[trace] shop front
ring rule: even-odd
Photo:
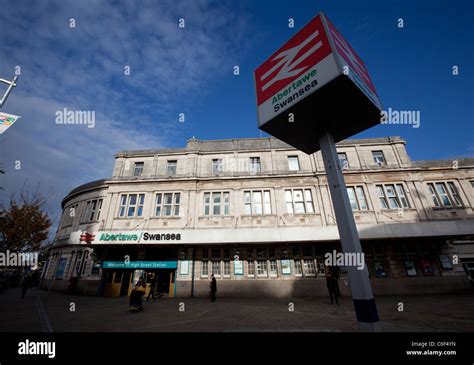
[[[175,286],[177,261],[103,261],[102,263],[103,279],[105,283],[103,290],[103,295],[109,297],[129,296],[131,291],[141,278],[146,284],[146,291],[145,295],[149,294],[153,282],[155,282],[155,291],[160,295],[167,297],[174,297],[175,291]]]

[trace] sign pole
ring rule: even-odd
[[[327,132],[319,136],[319,141],[334,209],[343,252],[361,254],[362,250],[352,211],[349,200],[344,179],[339,162],[336,148],[332,134]],[[380,331],[381,327],[366,265],[364,265],[364,269],[360,270],[355,266],[351,266],[347,267],[348,277],[358,324],[361,331],[371,332]]]

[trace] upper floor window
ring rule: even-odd
[[[376,185],[380,207],[383,209],[389,209],[410,208],[410,207],[404,188],[402,184],[389,184],[387,185]]]
[[[348,159],[347,158],[347,154],[345,153],[338,153],[339,164],[341,169],[344,170],[348,169],[349,167]]]
[[[250,160],[250,172],[253,173],[257,173],[261,172],[261,164],[260,157],[251,157]]]
[[[143,173],[144,166],[144,162],[136,162],[134,165],[133,177],[134,176],[141,176]]]
[[[160,193],[156,194],[155,207],[155,217],[166,216],[164,217],[173,216],[179,216],[180,204],[180,198],[181,194],[177,192],[173,193]]]
[[[435,207],[443,207],[462,206],[463,204],[459,194],[456,187],[453,182],[438,182],[436,183],[428,183],[428,188],[431,195]]]
[[[347,187],[347,191],[350,203],[352,210],[367,210],[368,208],[363,188],[362,186],[356,186],[354,187]]]
[[[64,215],[64,221],[62,225],[63,227],[72,225],[75,217],[76,217],[78,207],[78,203],[72,205],[65,209]]]
[[[167,163],[167,175],[170,176],[175,176],[177,171],[177,160],[168,160]]]
[[[299,171],[300,169],[298,156],[288,156],[288,165],[289,171]]]
[[[271,208],[270,193],[269,189],[264,191],[244,191],[244,214],[249,215],[253,214],[251,215],[271,214]]]
[[[375,163],[380,166],[385,165],[386,163],[384,155],[382,151],[372,151],[373,158]]]
[[[141,217],[143,213],[144,200],[145,194],[122,194],[120,200],[119,217]]]
[[[223,168],[222,159],[213,159],[212,162],[212,171],[213,175],[217,175],[221,173],[223,170]]]
[[[230,205],[229,192],[213,192],[211,193],[204,193],[204,215],[208,216],[212,216],[229,215],[230,213]]]
[[[86,222],[93,221],[97,221],[99,220],[102,206],[103,199],[94,199],[96,200],[91,200],[86,202],[86,208],[84,212],[83,221]]]
[[[314,213],[314,208],[312,196],[310,189],[290,189],[285,191],[285,196],[287,211],[290,214]]]

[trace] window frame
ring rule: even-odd
[[[375,186],[377,191],[380,209],[386,210],[390,210],[411,209],[411,205],[408,196],[407,191],[403,183],[390,183],[386,184],[376,184]],[[392,208],[391,202],[395,202],[397,206]],[[383,206],[381,206],[381,201],[384,201]],[[381,191],[384,195],[379,195]],[[400,188],[403,194],[401,194],[399,188]],[[391,192],[389,195],[389,190]]]
[[[268,215],[272,215],[272,208],[271,195],[270,190],[263,189],[261,190],[244,190],[244,215],[261,216]],[[253,198],[258,194],[260,194],[261,199],[259,203]],[[255,212],[255,207],[260,206],[261,212],[259,213]],[[246,201],[247,194],[249,194],[250,198],[249,202]],[[250,207],[250,213],[247,212],[247,207]],[[268,202],[266,199],[268,196]],[[269,211],[266,209],[269,208]]]
[[[297,155],[289,155],[291,156],[287,156],[288,168],[289,171],[300,171],[300,169],[299,156]],[[291,165],[290,161],[296,162],[296,168],[292,168],[292,163]]]
[[[119,199],[119,207],[118,218],[125,218],[130,219],[143,217],[143,213],[145,202],[145,193],[136,192],[138,193],[121,193]],[[136,203],[131,205],[131,198],[134,194],[136,197]],[[130,207],[134,208],[134,213],[131,217],[129,214]],[[139,197],[143,197],[143,201],[140,205],[141,198]],[[123,197],[125,197],[125,204],[123,204]],[[139,216],[138,212],[141,208],[141,213]],[[124,209],[122,214],[122,208]]]
[[[428,191],[432,198],[433,208],[448,209],[464,207],[464,204],[458,189],[454,181],[434,181],[432,182],[428,182],[427,185]],[[442,193],[438,190],[439,185],[445,191]],[[449,204],[449,206],[443,199],[445,196]]]
[[[177,160],[167,160],[167,164],[166,173],[167,176],[176,176],[177,174]],[[172,173],[169,172],[171,171]]]
[[[350,168],[349,162],[347,157],[347,153],[345,152],[337,152],[339,165],[341,169],[342,170],[346,170]],[[341,160],[344,160],[345,163],[341,164]],[[341,156],[343,156],[345,157],[341,159]]]
[[[143,175],[144,167],[144,162],[140,162],[142,161],[138,162],[134,162],[133,177],[139,177]],[[140,174],[137,174],[137,171],[140,171]],[[141,165],[141,168],[137,166],[137,165]]]
[[[372,152],[371,150],[374,163],[378,166],[386,166],[386,160],[383,150],[373,150]],[[377,159],[380,157],[381,157],[381,162]],[[379,157],[375,155],[378,154],[380,153]]]
[[[347,192],[350,204],[351,204],[352,211],[365,211],[369,210],[369,207],[363,185],[352,185],[345,187],[347,188]],[[357,207],[354,209],[352,205],[352,201],[349,191],[352,191],[354,195],[355,201],[354,201]],[[361,200],[365,203],[365,208],[362,208]],[[360,196],[359,191],[361,191],[362,195],[362,197]]]
[[[287,188],[284,190],[286,210],[287,214],[295,215],[302,214],[315,214],[315,209],[313,196],[311,188]],[[295,208],[297,203],[303,203],[304,212],[296,212]],[[295,196],[295,191],[301,191],[302,196],[303,200],[301,201],[296,201]],[[288,193],[292,194],[291,195],[291,201],[288,201]],[[307,191],[310,194],[311,200],[308,200]],[[310,206],[312,211],[307,211]],[[291,213],[289,208],[291,204]]]
[[[222,173],[223,171],[223,160],[220,158],[215,158],[217,159],[212,159],[212,175],[218,175]]]
[[[155,192],[153,217],[156,218],[161,218],[180,217],[181,207],[181,203],[182,203],[181,199],[182,191],[175,191],[171,192],[167,191],[165,192]],[[171,203],[165,203],[165,196],[168,196],[171,195]],[[169,207],[171,214],[169,215],[164,214],[165,208]],[[160,196],[160,203],[158,203],[158,199]]]
[[[203,193],[203,216],[209,217],[230,216],[230,191],[207,191]],[[219,203],[215,203],[214,198],[215,194],[219,194]],[[219,214],[215,214],[215,206],[219,206]],[[206,202],[206,197],[208,197],[210,201]]]
[[[260,173],[262,172],[261,159],[260,157],[249,157],[249,172],[252,174]]]

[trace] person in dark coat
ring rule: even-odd
[[[157,280],[157,274],[154,274],[150,282],[150,290],[148,295],[146,299],[147,302],[150,298],[150,296],[152,300],[155,301],[155,291]]]
[[[29,275],[25,275],[24,277],[21,285],[22,289],[22,294],[21,298],[23,299],[25,296],[26,292],[30,285],[30,277]]]
[[[332,305],[334,301],[335,298],[336,304],[339,304],[338,300],[337,285],[337,279],[336,279],[334,274],[330,271],[328,271],[326,276],[327,286],[331,302]]]
[[[211,290],[212,301],[214,302],[216,301],[217,283],[215,278],[213,274],[211,276],[210,290]]]

